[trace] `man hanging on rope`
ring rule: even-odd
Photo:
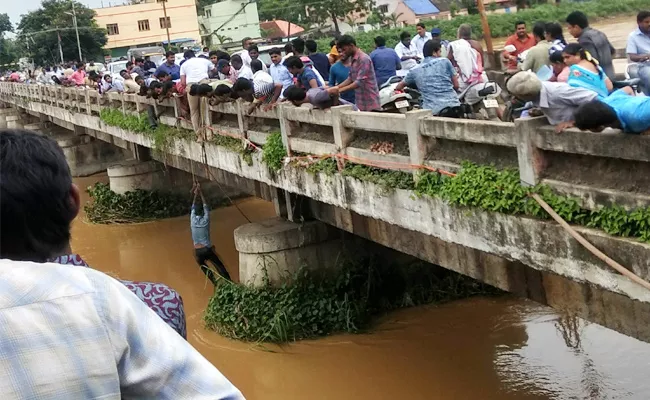
[[[207,260],[212,261],[221,277],[231,281],[231,279],[224,265],[216,254],[215,249],[210,240],[210,210],[203,193],[198,182],[195,182],[192,191],[194,195],[191,210],[191,228],[192,238],[194,243],[195,255],[197,262],[202,270],[211,281],[216,285],[217,279],[207,264]],[[196,201],[199,194],[203,205],[203,211],[201,215],[197,214],[197,206]]]

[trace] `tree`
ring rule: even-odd
[[[347,15],[344,20],[351,28],[352,30],[352,32],[354,32],[357,25],[357,23],[356,18],[352,15]]]
[[[19,33],[18,37],[23,47],[28,50],[36,65],[42,65],[59,62],[60,58],[58,48],[58,33],[60,36],[64,59],[69,60],[78,58],[77,42],[72,20],[72,4],[72,0],[43,0],[41,8],[24,15],[18,27]],[[75,1],[74,5],[77,18],[82,57],[88,60],[103,57],[103,46],[107,43],[106,31],[98,27],[94,19],[94,11],[82,4]]]
[[[304,4],[307,0],[260,0],[258,4],[258,12],[260,20],[272,20],[277,19],[295,23],[306,21],[308,18]]]
[[[382,14],[378,12],[373,11],[368,17],[366,21],[366,23],[367,23],[374,27],[379,27],[383,24],[386,19],[386,17]]]
[[[399,22],[399,18],[403,15],[403,13],[395,14],[393,13],[387,16],[386,15],[386,20],[393,28],[397,28],[398,25],[400,21]]]
[[[0,14],[0,65],[8,64],[12,63],[16,61],[18,57],[16,46],[14,40],[6,39],[4,36],[5,32],[13,32],[13,27],[7,14],[3,13],[4,14]]]
[[[348,15],[352,13],[359,13],[361,17],[366,12],[372,9],[374,2],[373,0],[324,0],[317,2],[312,2],[308,9],[310,15],[317,15],[324,20],[328,19],[332,21],[336,33],[340,33],[338,21],[343,19]],[[311,0],[305,0],[309,2]]]

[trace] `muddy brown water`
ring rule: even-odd
[[[174,287],[183,297],[188,320],[188,340],[250,399],[338,399],[646,399],[650,398],[650,345],[576,318],[561,317],[552,309],[510,296],[495,298],[474,298],[437,306],[425,306],[397,311],[380,318],[371,333],[358,335],[340,335],[283,346],[256,346],[226,339],[202,327],[201,317],[212,290],[194,262],[188,219],[183,217],[142,224],[102,226],[89,224],[81,216],[73,224],[73,250],[82,255],[90,265],[113,276],[126,279],[159,281]],[[233,230],[247,221],[234,206],[212,211],[212,238],[231,275],[237,279],[237,255],[233,241]],[[273,205],[258,199],[246,199],[238,202],[240,209],[252,222],[274,216]],[[107,177],[101,176],[74,180],[82,188]]]

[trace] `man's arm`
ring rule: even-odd
[[[312,78],[309,80],[309,84],[310,88],[318,88],[318,80],[316,78]]]
[[[168,399],[194,398],[243,399],[242,395],[218,370],[123,284],[100,272],[90,269],[85,273],[97,289],[95,296],[98,311],[113,349],[119,381],[121,393],[124,398],[145,398]]]
[[[626,52],[630,61],[635,62],[644,62],[650,60],[650,54],[641,54],[635,41],[630,37],[626,48]]]

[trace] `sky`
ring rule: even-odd
[[[0,0],[2,7],[0,7],[0,13],[7,13],[10,18],[15,29],[20,21],[22,15],[39,8],[41,4],[41,0]],[[76,0],[79,2],[91,8],[98,8],[103,5],[108,6],[110,2],[112,5],[123,4],[123,0]]]

